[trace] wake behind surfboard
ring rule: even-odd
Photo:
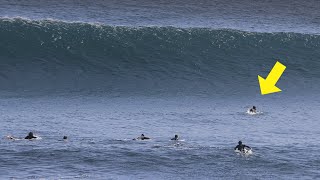
[[[252,110],[251,112],[249,108],[246,112],[246,114],[253,115],[258,115],[264,113],[260,111],[253,112]]]

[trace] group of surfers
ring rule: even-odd
[[[246,145],[245,145],[241,143],[243,142],[239,141],[237,146],[233,149],[237,150],[242,151],[240,152],[244,151],[244,147],[245,149],[246,147],[250,149],[250,147]],[[34,136],[33,132],[29,132],[27,136],[24,139],[30,140],[35,139],[39,138],[36,136]],[[152,138],[146,136],[143,134],[142,133],[139,137],[132,139],[135,140],[148,140]],[[172,138],[170,139],[173,141],[178,141],[180,136],[176,135]],[[7,136],[8,139],[18,139],[11,136]],[[63,140],[67,140],[68,138],[67,136],[63,136]]]
[[[244,152],[245,148],[247,148],[251,149],[250,147],[242,143],[242,141],[239,141],[237,146],[233,149],[236,150],[237,150],[241,152]],[[37,139],[37,136],[34,136],[33,132],[29,132],[27,136],[24,139],[30,140],[35,139]],[[145,136],[144,134],[140,134],[142,135],[138,137],[133,139],[134,140],[148,140],[152,138]],[[254,113],[258,112],[257,111],[255,106],[253,106],[249,111],[249,112]],[[180,136],[176,135],[172,138],[170,139],[173,141],[178,141]],[[8,139],[18,139],[11,136],[7,136]],[[68,138],[67,136],[63,136],[63,140],[67,140]]]

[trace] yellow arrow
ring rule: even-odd
[[[269,74],[266,79],[265,79],[258,75],[258,78],[260,86],[261,93],[262,95],[279,92],[282,90],[275,86],[277,82],[286,68],[287,67],[277,61],[276,63]]]

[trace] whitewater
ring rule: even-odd
[[[196,3],[187,1],[182,2],[110,1],[65,1],[59,3],[52,1],[0,1],[0,179],[7,179],[297,179],[320,179],[319,128],[320,41],[318,1],[255,2],[248,0],[241,2],[200,1]],[[264,96],[260,94],[258,75],[266,77],[277,60],[287,67],[277,85],[283,92]],[[252,155],[242,156],[233,151],[239,140],[252,148]],[[22,139],[31,131],[40,138],[32,141]],[[260,113],[251,116],[246,110],[255,105]],[[132,141],[142,134],[149,136],[152,140]],[[182,141],[174,142],[170,140],[177,133]],[[6,136],[14,136],[23,140],[10,140]],[[68,136],[68,140],[62,140],[63,136]]]

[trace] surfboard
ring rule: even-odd
[[[235,149],[235,152],[243,155],[249,155],[253,154],[253,152],[251,148],[249,148],[245,147],[244,150],[245,151],[241,151],[237,149],[236,151]]]
[[[249,108],[246,113],[250,115],[256,115],[264,113],[259,111],[253,112],[251,112]]]

